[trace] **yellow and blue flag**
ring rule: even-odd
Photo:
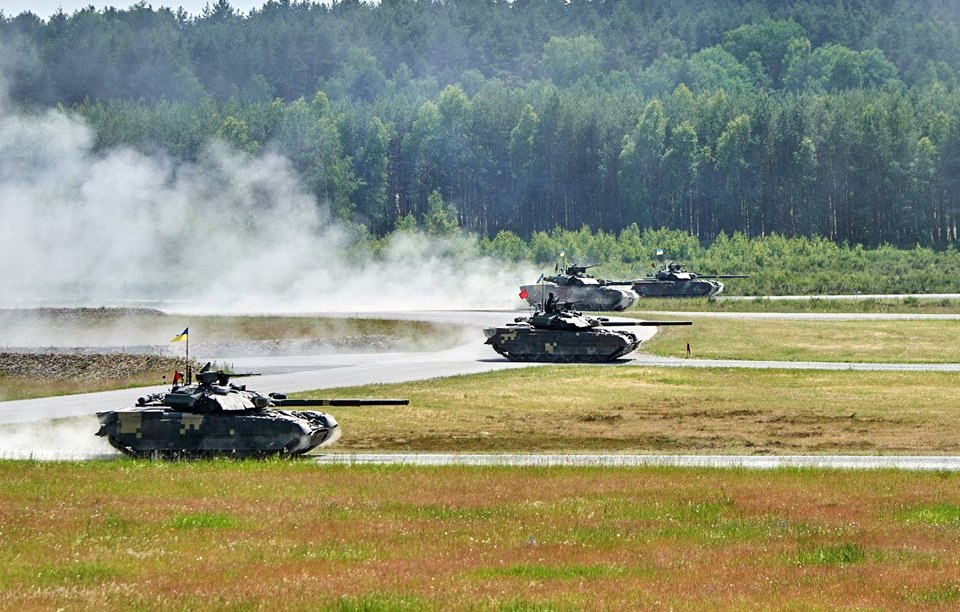
[[[664,250],[662,248],[658,248],[657,250],[656,248],[656,255],[659,256],[660,256],[664,254]]]
[[[544,279],[544,275],[545,274],[541,273],[537,280],[535,284],[539,284]]]
[[[565,256],[565,250],[561,250],[561,251],[559,255],[560,258],[564,258]]]
[[[175,336],[171,341],[172,342],[177,342],[185,340],[188,338],[188,327],[183,330],[183,332]]]

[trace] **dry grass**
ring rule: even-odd
[[[286,316],[261,315],[229,316],[168,314],[153,310],[107,309],[80,309],[22,309],[0,310],[0,344],[12,345],[46,343],[66,346],[107,345],[165,345],[185,327],[189,326],[191,343],[216,343],[242,341],[320,339],[359,335],[383,335],[401,339],[411,346],[446,345],[460,330],[455,326],[422,322],[364,318],[358,313],[356,317]]]
[[[470,609],[805,608],[898,608],[918,604],[956,606],[960,601],[960,505],[960,477],[953,474],[909,474],[893,471],[871,472],[560,468],[443,468],[316,466],[301,462],[160,464],[120,461],[103,464],[0,463],[0,608],[105,608]]]
[[[556,452],[644,452],[788,454],[844,453],[957,454],[960,450],[955,424],[960,418],[960,400],[948,390],[954,388],[956,374],[936,373],[721,369],[664,369],[628,366],[549,366],[398,384],[311,392],[299,396],[409,397],[410,407],[339,408],[334,412],[345,432],[333,451],[388,450],[499,452],[545,451]]]
[[[685,356],[687,342],[691,345],[693,357],[710,359],[740,359],[753,360],[932,363],[960,363],[960,344],[952,341],[960,332],[960,320],[836,321],[819,321],[732,319],[693,316],[694,325],[687,327],[662,327],[652,340],[641,346],[642,351],[677,357]]]
[[[24,399],[113,390],[117,389],[159,385],[171,379],[172,367],[170,370],[137,372],[135,376],[116,378],[106,378],[54,380],[23,376],[0,376],[0,401]]]

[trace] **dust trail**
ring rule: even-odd
[[[0,306],[70,305],[158,305],[190,312],[255,312],[260,313],[434,309],[509,308],[520,306],[516,287],[537,276],[525,266],[507,265],[479,256],[471,239],[435,239],[421,234],[396,236],[378,257],[355,246],[354,229],[331,218],[326,202],[317,202],[305,189],[290,162],[269,149],[252,158],[215,141],[208,144],[199,161],[185,164],[158,153],[149,155],[127,148],[95,151],[96,134],[79,118],[66,111],[52,109],[28,112],[14,108],[6,99],[0,81],[0,273],[4,286]],[[8,58],[0,66],[0,72],[14,61]]]
[[[99,427],[95,416],[27,423],[0,426],[0,459],[65,460],[80,460],[121,457],[120,453],[111,447],[105,439],[94,435]]]

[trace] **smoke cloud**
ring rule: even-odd
[[[129,148],[95,151],[95,133],[79,118],[59,109],[28,113],[16,110],[5,96],[0,65],[0,275],[4,288],[1,306],[88,306],[149,304],[168,310],[191,312],[256,313],[512,308],[519,306],[516,287],[535,276],[530,269],[504,265],[471,253],[469,240],[433,240],[421,235],[397,237],[378,258],[351,248],[350,228],[331,219],[325,207],[306,192],[289,161],[269,150],[252,159],[218,143],[210,143],[200,161],[183,164],[161,154],[145,154]]]
[[[91,416],[48,421],[41,423],[27,423],[12,425],[0,425],[0,459],[33,460],[49,460],[64,461],[119,457],[120,453],[111,447],[105,438],[94,436],[99,426],[95,417]]]

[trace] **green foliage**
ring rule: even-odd
[[[460,234],[460,227],[457,220],[457,215],[455,207],[444,203],[439,191],[434,190],[428,198],[428,206],[424,220],[424,224],[426,232],[429,236],[438,237],[448,237]]]
[[[543,76],[560,86],[569,86],[584,77],[595,76],[599,73],[602,51],[602,44],[592,36],[583,35],[571,38],[554,36],[544,45],[542,58],[540,64],[540,69]]]
[[[512,261],[517,262],[530,259],[530,248],[521,238],[509,231],[503,230],[495,235],[493,239],[485,239],[481,241],[481,248],[484,253],[502,261]]]
[[[960,240],[960,193],[955,184],[960,168],[960,18],[952,3],[916,3],[905,0],[783,3],[621,2],[405,2],[359,3],[270,2],[246,16],[221,0],[197,16],[138,3],[126,10],[89,8],[40,20],[35,15],[0,16],[5,78],[13,101],[28,109],[56,105],[83,117],[95,131],[97,152],[120,146],[168,153],[176,160],[195,160],[216,138],[249,155],[274,149],[289,157],[307,188],[337,218],[365,225],[376,236],[386,235],[407,214],[426,219],[435,190],[456,206],[459,226],[488,237],[504,229],[525,239],[554,228],[592,227],[616,235],[635,224],[642,230],[666,227],[712,242],[722,235],[823,237],[837,243],[943,248]],[[600,242],[576,257],[606,258],[611,249]],[[531,258],[545,261],[549,256],[535,245]]]
[[[852,543],[805,548],[797,552],[795,562],[799,565],[845,565],[864,561],[866,554],[862,546]]]

